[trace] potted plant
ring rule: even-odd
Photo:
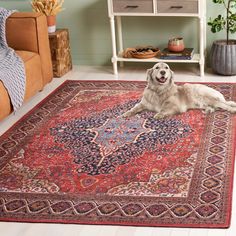
[[[55,32],[56,28],[56,16],[59,12],[63,10],[62,5],[64,1],[65,0],[32,0],[31,3],[31,5],[33,9],[33,11],[38,12],[40,12],[46,15],[47,16],[48,32],[51,33]]]
[[[220,4],[224,7],[225,11],[225,16],[219,15],[214,19],[209,20],[208,24],[211,28],[212,33],[216,33],[225,30],[226,32],[226,39],[222,40],[218,40],[214,41],[211,50],[210,56],[211,64],[213,71],[219,74],[224,75],[236,75],[236,40],[229,39],[230,33],[232,34],[236,32],[236,0],[212,0],[215,4]]]

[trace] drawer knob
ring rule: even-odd
[[[182,6],[172,6],[169,8],[174,9],[182,9],[184,7]]]
[[[125,8],[135,9],[139,7],[138,5],[127,5]]]

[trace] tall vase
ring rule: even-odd
[[[56,30],[56,16],[54,15],[49,15],[51,16],[47,16],[47,21],[48,29],[48,33],[54,33]]]

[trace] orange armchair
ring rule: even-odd
[[[43,14],[39,13],[25,13],[16,12],[11,15],[7,20],[6,25],[6,37],[9,47],[13,48],[23,61],[25,66],[26,78],[26,84],[25,101],[34,95],[39,91],[43,89],[44,86],[52,80],[53,76],[51,56],[50,52],[46,18]],[[4,119],[7,116],[12,112],[12,108],[11,104],[10,99],[6,90],[1,81],[0,82],[0,120]]]

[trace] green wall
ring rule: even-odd
[[[65,0],[64,5],[65,10],[57,16],[57,27],[64,28],[69,28],[70,34],[71,51],[74,64],[85,65],[106,65],[110,64],[111,52],[111,41],[109,20],[107,10],[107,0]],[[165,47],[169,38],[175,36],[183,36],[185,41],[185,46],[198,48],[197,33],[197,20],[189,18],[143,17],[123,17],[123,24],[125,47],[130,47],[138,45],[150,45],[157,46],[161,48]],[[16,9],[20,11],[31,11],[31,7],[28,0],[0,0],[0,6],[9,9]],[[214,5],[211,0],[207,0],[207,20],[210,16],[214,17],[222,13],[222,9]],[[207,45],[208,51],[213,40],[223,38],[225,37],[224,33],[212,34],[207,26]]]

